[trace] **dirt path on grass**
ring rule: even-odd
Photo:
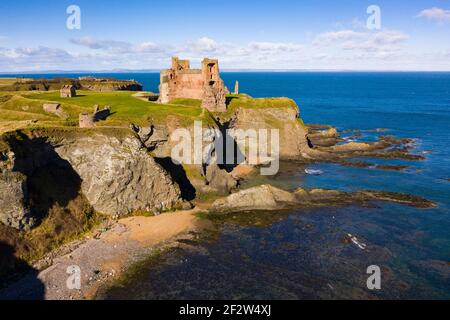
[[[6,289],[0,292],[0,298],[11,299],[48,299],[52,300],[89,299],[93,298],[100,286],[119,277],[129,266],[150,255],[158,249],[177,246],[180,239],[190,239],[194,236],[194,232],[199,231],[207,226],[205,221],[198,219],[196,215],[201,209],[194,209],[187,211],[181,211],[153,217],[133,217],[120,220],[107,231],[84,241],[74,250],[68,254],[53,259],[51,266],[37,274],[30,274]],[[71,268],[80,270],[80,289],[69,289],[67,285],[68,279],[76,280],[67,271]],[[69,283],[76,284],[75,280]]]

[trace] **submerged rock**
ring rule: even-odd
[[[323,173],[323,171],[322,170],[308,169],[308,168],[304,170],[306,174],[311,175],[322,175]]]

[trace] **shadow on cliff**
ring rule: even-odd
[[[179,186],[181,191],[181,195],[184,200],[191,201],[195,199],[196,195],[196,190],[193,186],[189,180],[183,167],[179,164],[175,164],[169,156],[165,158],[155,158],[155,160],[162,168],[168,172],[171,177]]]
[[[45,286],[38,278],[38,271],[30,266],[28,263],[23,260],[19,259],[15,256],[15,249],[6,242],[0,241],[0,300],[41,300],[45,299]],[[21,276],[20,280],[9,287],[7,284],[16,280],[19,275]]]
[[[218,165],[220,169],[225,170],[229,173],[233,171],[235,167],[245,162],[245,155],[241,150],[238,145],[234,137],[229,134],[229,132],[231,125],[231,120],[226,122],[221,123],[217,119],[216,124],[219,128],[220,131],[223,138],[223,148],[222,153],[224,161],[223,160],[224,164],[220,164]],[[233,148],[228,148],[226,143],[231,140],[233,144]],[[230,155],[228,153],[232,149],[234,152],[234,154]],[[228,159],[231,159],[233,162],[229,163]]]
[[[81,179],[69,163],[58,155],[53,144],[46,138],[29,136],[21,132],[17,132],[7,138],[7,142],[14,154],[13,171],[22,173],[26,178],[22,191],[24,198],[24,205],[29,209],[36,223],[31,226],[32,230],[19,230],[0,224],[0,286],[4,285],[5,280],[12,281],[19,280],[6,290],[0,290],[0,299],[42,299],[44,295],[44,288],[37,278],[37,271],[16,257],[22,257],[27,260],[34,261],[40,259],[47,253],[64,243],[72,240],[93,226],[99,218],[81,191]]]
[[[226,99],[226,103],[227,109],[228,107],[234,99],[237,99],[238,97],[231,96],[227,96]]]
[[[77,199],[81,192],[81,179],[71,166],[69,162],[61,158],[55,150],[54,146],[48,142],[47,138],[30,138],[26,135],[22,133],[17,133],[20,135],[9,141],[9,143],[15,155],[14,170],[22,173],[27,177],[28,205],[39,223],[56,205],[62,208],[67,207],[71,201]]]

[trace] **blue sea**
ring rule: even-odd
[[[406,164],[409,168],[401,172],[349,167],[332,164],[315,164],[310,167],[324,172],[318,176],[306,175],[303,167],[288,165],[276,176],[265,181],[291,190],[297,187],[336,189],[350,191],[365,189],[399,192],[421,196],[438,203],[437,209],[418,209],[395,204],[377,203],[373,208],[349,207],[310,209],[279,213],[264,213],[271,222],[253,225],[226,222],[221,224],[215,239],[200,244],[196,250],[178,250],[168,253],[161,262],[145,265],[125,282],[104,293],[101,298],[110,299],[393,299],[450,299],[450,180],[450,73],[277,72],[229,73],[221,74],[229,88],[234,88],[234,80],[239,80],[241,91],[255,97],[282,96],[293,98],[299,106],[301,116],[306,123],[329,124],[341,130],[361,130],[361,135],[356,139],[372,141],[382,134],[415,139],[416,153],[426,156],[425,161],[411,161],[368,159],[373,163]],[[135,79],[143,84],[148,91],[157,91],[159,75],[155,73],[103,74],[124,79]],[[381,290],[367,289],[367,268],[373,264],[381,268]],[[368,247],[364,250],[343,240],[347,234],[352,234]],[[75,78],[80,75],[63,75]]]

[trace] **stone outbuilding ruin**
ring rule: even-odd
[[[82,128],[91,128],[95,127],[95,119],[94,114],[88,113],[81,113],[79,116],[79,127]]]
[[[164,104],[178,98],[186,98],[202,100],[202,107],[212,112],[226,112],[226,94],[228,91],[220,77],[218,60],[205,58],[201,64],[201,69],[191,69],[189,60],[181,60],[176,57],[172,58],[172,65],[171,69],[161,71],[160,88],[160,93],[159,102]]]
[[[69,116],[63,109],[59,103],[44,103],[43,106],[43,111],[47,113],[51,113],[54,114],[63,119],[68,119],[69,117]]]
[[[75,86],[71,85],[65,85],[61,88],[60,92],[60,96],[63,98],[71,98],[76,96],[76,90]]]
[[[101,121],[102,120],[106,120],[111,114],[111,110],[109,106],[106,106],[104,109],[100,110],[99,106],[95,104],[94,108],[94,112],[92,113],[83,113],[79,114],[79,127],[82,128],[91,128],[95,127],[95,122]]]

